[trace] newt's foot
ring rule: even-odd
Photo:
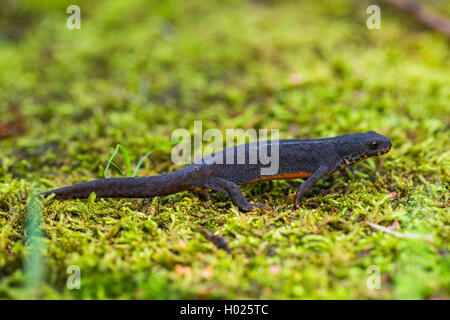
[[[301,197],[297,195],[295,195],[294,198],[294,209],[300,209],[301,207]]]
[[[257,208],[261,208],[266,210],[270,210],[270,208],[264,205],[260,204],[254,204],[253,206],[254,208],[252,209]]]
[[[296,208],[296,194],[289,194],[288,196],[291,201],[294,205],[294,208]]]
[[[253,210],[257,208],[261,208],[266,210],[270,210],[270,208],[266,206],[259,204],[250,204],[250,202],[247,206],[243,207],[239,207],[239,209],[245,212],[253,211]]]

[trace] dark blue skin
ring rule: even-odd
[[[174,172],[160,175],[145,177],[99,179],[45,192],[44,197],[55,193],[55,199],[86,199],[94,191],[99,198],[149,198],[157,196],[167,195],[187,190],[212,189],[228,196],[234,204],[244,211],[249,211],[257,207],[265,207],[261,205],[249,203],[239,189],[238,184],[246,184],[265,180],[303,178],[307,178],[300,186],[296,192],[295,203],[298,207],[301,197],[305,195],[319,179],[338,170],[370,157],[378,156],[390,151],[392,144],[390,139],[373,131],[363,133],[348,134],[330,138],[316,139],[300,139],[278,140],[279,156],[279,169],[276,173],[269,175],[261,175],[261,169],[269,166],[261,164],[258,157],[256,164],[249,164],[249,149],[258,150],[266,144],[270,152],[274,141],[264,141],[245,144],[222,150]],[[224,160],[221,164],[211,162],[212,157],[225,159],[230,153],[233,148],[234,155],[230,164]],[[244,155],[245,160],[244,164],[238,164],[237,154]]]

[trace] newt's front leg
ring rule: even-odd
[[[300,186],[297,191],[295,195],[295,205],[296,207],[300,207],[300,198],[306,194],[313,186],[315,183],[330,172],[329,168],[326,166],[321,166],[313,175],[305,180]]]

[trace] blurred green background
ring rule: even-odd
[[[449,217],[449,181],[450,67],[449,40],[396,9],[376,1],[262,1],[122,1],[22,1],[2,0],[0,15],[0,299],[38,298],[209,299],[217,298],[296,299],[450,299]],[[127,148],[134,165],[144,153],[169,140],[173,130],[181,128],[193,129],[194,120],[203,120],[203,128],[280,129],[280,138],[318,138],[373,129],[393,139],[393,150],[383,157],[371,159],[317,183],[302,209],[294,210],[289,198],[301,181],[266,182],[243,188],[246,198],[267,204],[273,210],[242,213],[218,193],[204,199],[187,192],[151,200],[108,200],[48,201],[28,208],[18,200],[36,189],[44,190],[102,177],[108,159],[118,142]],[[150,175],[175,170],[168,147],[155,151],[145,162],[138,175]],[[399,238],[370,228],[369,221],[398,231],[433,236],[432,241]],[[368,30],[366,8],[373,3],[381,6],[381,30]],[[81,7],[81,30],[68,30],[66,8],[73,3]],[[81,269],[81,289],[69,290],[67,268],[73,264]],[[200,228],[209,230],[229,243],[230,253],[216,247]],[[380,269],[380,289],[370,289],[367,285],[370,265]],[[450,17],[449,1],[422,1],[437,12]],[[27,224],[27,212],[41,221],[31,219]],[[114,160],[123,167],[122,155]]]

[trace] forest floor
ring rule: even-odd
[[[450,61],[449,40],[395,9],[381,4],[381,29],[369,30],[366,25],[368,1],[222,1],[78,1],[82,10],[80,31],[66,28],[66,7],[63,2],[21,1],[8,0],[0,17],[0,178],[0,298],[131,299],[450,299],[449,165],[450,161]],[[295,192],[301,180],[264,182],[241,188],[249,200],[266,204],[272,209],[242,213],[221,194],[212,193],[208,197],[187,192],[147,200],[101,199],[23,203],[19,200],[37,190],[43,191],[104,176],[105,166],[118,143],[126,147],[133,167],[145,153],[170,140],[172,132],[179,127],[193,131],[194,121],[202,121],[203,129],[279,129],[280,138],[316,138],[374,130],[389,137],[394,142],[391,152],[381,157],[369,159],[317,182],[300,209],[295,209],[289,196]],[[170,146],[153,151],[138,171],[138,176],[159,174],[181,168],[172,162]],[[436,11],[450,16],[450,2],[432,2]],[[229,251],[215,246],[213,236],[219,237],[228,245]],[[114,161],[124,169],[124,156],[119,152]],[[71,289],[80,270],[80,289]],[[374,229],[374,225],[385,227],[401,235]],[[122,176],[121,172],[110,167],[112,177]]]

